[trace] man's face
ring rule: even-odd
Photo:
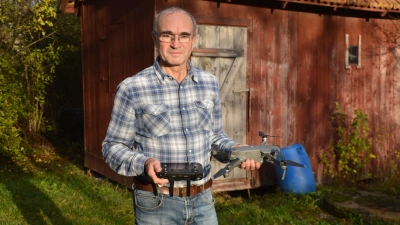
[[[160,65],[165,66],[180,66],[187,63],[186,62],[190,55],[195,43],[195,37],[193,37],[193,24],[191,18],[187,15],[181,12],[175,12],[177,13],[163,15],[160,17],[158,27],[159,25],[159,36],[165,34],[174,35],[174,39],[170,43],[161,41],[156,37],[155,41],[158,53],[160,57]],[[186,43],[181,43],[178,39],[178,37],[184,35],[190,35],[190,41]]]

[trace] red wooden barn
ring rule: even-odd
[[[399,30],[400,0],[311,0],[228,0],[224,1],[184,0],[85,0],[73,1],[64,0],[62,6],[65,12],[74,13],[81,18],[82,32],[83,62],[85,166],[114,180],[130,185],[131,179],[117,175],[105,164],[101,152],[101,145],[106,133],[117,85],[124,79],[153,64],[155,53],[151,35],[153,18],[160,11],[171,6],[179,6],[193,13],[199,25],[197,43],[191,59],[194,64],[216,75],[220,81],[226,133],[238,141],[250,144],[260,144],[259,130],[280,138],[269,138],[269,143],[283,147],[300,142],[306,149],[317,183],[323,182],[323,167],[318,157],[330,147],[335,135],[331,118],[337,102],[342,106],[348,118],[352,119],[354,109],[360,109],[368,115],[373,141],[373,152],[376,156],[369,166],[376,176],[384,173],[391,165],[399,168],[400,120],[400,65]],[[236,169],[232,177],[218,179],[214,184],[214,191],[254,188],[271,184],[273,175],[267,164],[259,171],[247,173]],[[213,162],[215,168],[222,167],[217,162]]]

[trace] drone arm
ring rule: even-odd
[[[242,161],[244,161],[247,159],[252,159],[256,161],[260,161],[260,163],[265,162],[263,161],[273,164],[279,165],[283,171],[282,178],[283,181],[284,179],[286,174],[287,164],[295,166],[304,167],[304,165],[293,162],[289,160],[289,161],[285,160],[284,156],[280,153],[280,149],[278,146],[264,145],[260,145],[262,146],[257,146],[252,149],[241,149],[243,150],[232,151],[231,156],[231,160],[236,156],[241,156],[246,159]],[[280,160],[276,159],[278,155],[282,159]]]
[[[243,162],[249,159],[251,159],[257,162],[263,163],[264,161],[273,164],[279,165],[283,170],[282,181],[285,177],[286,171],[287,166],[293,166],[305,168],[305,165],[289,160],[285,160],[284,156],[280,153],[280,149],[278,146],[266,145],[259,145],[257,146],[245,146],[234,148],[232,148],[230,154],[215,152],[214,150],[212,153],[213,155],[222,156],[229,161],[228,165],[223,168],[217,173],[215,177],[222,175],[229,175],[229,173],[234,167],[238,166]],[[278,155],[281,160],[278,160]]]

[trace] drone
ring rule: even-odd
[[[231,170],[235,168],[240,166],[242,162],[246,161],[248,159],[252,159],[257,162],[264,163],[265,162],[278,165],[283,171],[282,180],[284,180],[286,173],[287,166],[294,166],[304,168],[307,166],[290,160],[286,160],[280,151],[281,149],[280,147],[272,145],[268,145],[267,140],[267,136],[274,137],[280,137],[264,134],[261,130],[258,135],[262,137],[262,145],[244,146],[232,148],[229,153],[223,153],[212,150],[211,154],[214,156],[220,156],[227,157],[229,161],[227,165],[223,168],[218,171],[213,177],[213,180],[221,176],[228,177]]]

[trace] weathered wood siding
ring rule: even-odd
[[[200,23],[204,22],[200,19],[198,23],[197,35],[195,48],[192,54],[191,59],[193,65],[205,70],[216,76],[218,80],[220,88],[220,96],[223,113],[223,118],[224,130],[227,135],[240,143],[247,143],[246,137],[247,117],[247,104],[248,96],[246,67],[247,61],[246,57],[247,53],[247,27],[232,26],[236,25],[233,20],[231,26],[211,25],[204,25]],[[228,178],[221,177],[214,180],[213,185],[215,189],[229,190],[242,189],[250,187],[249,177],[246,171],[239,168],[234,168],[230,173]],[[214,174],[227,165],[212,158],[211,163],[211,173]]]
[[[101,144],[104,139],[110,118],[117,85],[125,78],[133,75],[148,66],[152,64],[154,59],[153,42],[151,38],[152,26],[152,21],[154,17],[154,2],[142,0],[130,1],[118,0],[110,2],[105,0],[103,1],[85,1],[82,5],[81,17],[83,48],[83,70],[85,135],[85,166],[111,178],[121,183],[131,183],[132,179],[116,175],[105,163],[102,157],[101,148]]]
[[[375,23],[386,29],[393,29],[398,21],[370,19],[368,23],[365,19],[331,16],[266,8],[261,2],[259,7],[206,1],[169,0],[141,1],[83,1],[82,10],[82,19],[85,114],[85,136],[86,166],[104,174],[112,174],[101,158],[101,144],[108,125],[116,84],[124,78],[152,64],[154,59],[153,44],[150,35],[154,15],[168,6],[179,6],[188,10],[203,24],[226,25],[235,20],[236,26],[247,27],[247,87],[253,90],[248,100],[248,121],[246,131],[248,144],[260,144],[259,130],[282,138],[270,138],[268,142],[282,147],[297,143],[303,144],[309,156],[312,167],[318,182],[322,181],[322,168],[317,156],[328,148],[334,136],[331,118],[336,102],[342,105],[350,120],[354,110],[359,108],[368,115],[373,138],[380,138],[381,142],[373,141],[373,152],[378,156],[370,165],[376,175],[383,173],[391,161],[398,167],[399,136],[400,112],[399,85],[400,71],[398,62],[400,54],[398,48],[393,50],[391,44],[377,40],[373,34],[371,26]],[[350,69],[345,69],[345,34],[349,34],[349,45],[357,45],[359,34],[362,39],[361,52],[362,56],[361,69],[352,64]],[[254,188],[265,175],[263,171],[252,175],[257,180],[251,182]],[[384,35],[378,32],[378,36],[383,40],[388,40]]]

